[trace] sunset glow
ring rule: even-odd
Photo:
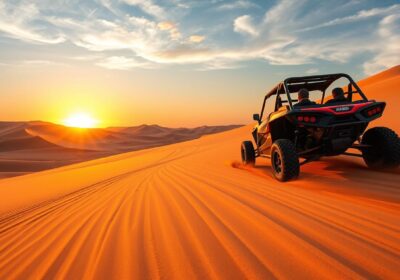
[[[64,120],[63,124],[70,127],[87,128],[91,128],[96,127],[97,123],[98,125],[98,120],[94,119],[90,114],[81,112],[79,113],[75,113],[71,115],[66,119]]]

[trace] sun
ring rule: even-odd
[[[98,125],[98,120],[94,119],[91,115],[87,113],[79,112],[80,113],[76,113],[72,114],[62,122],[67,126],[71,127],[84,128],[91,128],[96,127],[97,123]]]

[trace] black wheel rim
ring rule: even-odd
[[[282,171],[282,162],[280,154],[276,151],[274,151],[272,157],[272,162],[274,169],[277,174],[280,174]]]

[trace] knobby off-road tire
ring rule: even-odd
[[[363,136],[361,143],[363,144],[370,145],[373,147],[364,149],[362,151],[363,158],[368,167],[374,169],[390,169],[398,167],[400,164],[400,140],[397,134],[392,130],[388,128],[384,127],[375,127],[366,131]]]
[[[290,180],[298,177],[300,169],[299,159],[296,150],[295,146],[290,140],[284,139],[279,139],[274,142],[271,148],[271,159],[272,171],[275,178],[282,182]]]
[[[255,152],[254,147],[251,141],[243,141],[241,147],[241,151],[242,163],[246,165],[249,165],[254,166],[255,164]]]

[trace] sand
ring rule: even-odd
[[[220,126],[206,126],[194,128],[169,128],[156,125],[143,125],[132,127],[85,129],[69,128],[61,125],[45,122],[33,121],[35,122],[0,122],[0,178],[11,177],[49,169],[129,151],[137,150],[190,140],[205,135],[228,130],[240,126],[236,125]]]
[[[203,137],[191,141],[117,155],[14,178],[0,180],[0,279],[161,279],[269,279],[273,278],[300,279],[400,279],[400,252],[400,171],[378,172],[367,169],[361,159],[342,157],[329,158],[303,166],[299,180],[281,184],[272,178],[268,161],[260,158],[255,168],[241,166],[239,148],[242,140],[250,139],[251,125],[237,129]],[[395,116],[386,115],[387,123],[394,124]]]
[[[0,122],[0,178],[11,177],[30,173],[75,163],[106,156],[111,154],[111,152],[103,151],[96,151],[77,149],[73,149],[55,144],[40,137],[40,135],[33,135],[28,132],[30,128],[40,125],[52,126],[54,124],[39,122]]]
[[[386,106],[383,118],[377,120],[371,125],[378,126],[388,126],[395,130],[398,134],[400,131],[400,117],[399,113],[400,99],[400,65],[399,65],[382,72],[370,77],[363,80],[358,83],[363,91],[369,99],[374,99],[378,101],[386,101]]]

